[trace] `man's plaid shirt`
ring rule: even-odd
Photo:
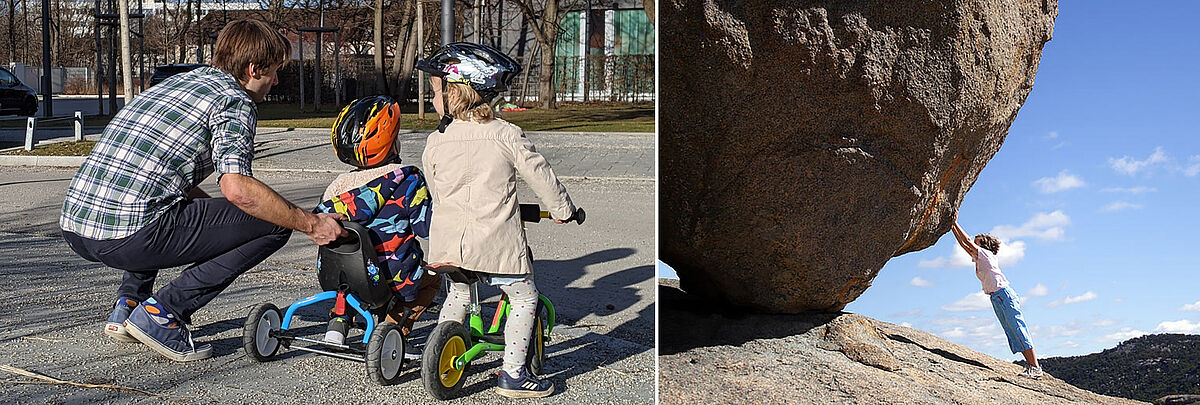
[[[250,175],[257,110],[254,103],[232,75],[210,67],[205,67],[171,77],[142,93],[116,115],[104,130],[99,141],[72,180],[63,207],[59,225],[62,229],[93,240],[109,240],[129,236],[157,219],[213,172]]]

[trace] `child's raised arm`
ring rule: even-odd
[[[957,224],[957,213],[955,211],[954,222],[951,230],[960,246],[973,258],[977,256],[977,249],[974,244],[967,235],[967,233]]]

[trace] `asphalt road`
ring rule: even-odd
[[[401,384],[383,388],[368,380],[363,364],[295,351],[287,351],[270,363],[251,363],[241,349],[241,327],[251,306],[270,301],[281,307],[317,292],[314,269],[315,248],[303,234],[295,234],[283,249],[246,274],[194,317],[196,340],[214,344],[215,358],[188,364],[173,363],[138,344],[115,343],[100,332],[121,272],[79,258],[58,238],[57,219],[64,191],[75,169],[0,166],[0,299],[9,304],[11,316],[0,319],[0,363],[69,381],[117,385],[145,391],[153,395],[103,388],[82,388],[57,384],[35,384],[33,379],[1,372],[0,399],[24,398],[37,403],[117,401],[126,402],[343,402],[430,403],[414,367],[406,371]],[[613,160],[629,154],[652,157],[653,141],[613,142],[606,152],[604,142],[564,136],[560,139],[534,138],[548,158],[562,162],[561,176],[577,204],[587,209],[589,216],[585,225],[530,224],[528,232],[540,290],[554,301],[560,318],[549,348],[545,376],[556,384],[557,394],[531,403],[652,403],[654,396],[654,296],[653,260],[654,185],[645,161],[636,159],[627,170],[602,161],[571,168],[572,153],[608,153]],[[279,134],[279,141],[260,145],[256,176],[300,206],[312,206],[335,173],[319,160],[316,142],[292,132]],[[493,352],[470,366],[463,396],[451,403],[510,403],[491,390],[501,355]],[[314,335],[323,332],[323,309],[300,313],[300,331]],[[433,325],[433,316],[419,323],[411,343],[419,349]],[[486,302],[495,302],[499,289],[480,287]],[[648,171],[650,176],[612,175],[616,171]],[[523,186],[520,199],[533,202],[533,195]],[[177,269],[160,275],[161,284],[171,279]],[[205,187],[212,195],[218,192],[210,178]],[[259,143],[273,140],[269,135],[258,138]],[[303,164],[313,164],[314,168],[298,170]]]

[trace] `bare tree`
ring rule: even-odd
[[[403,102],[407,100],[417,49],[416,32],[417,26],[415,12],[418,0],[404,2],[396,36],[396,43],[392,66],[394,87],[392,94]]]
[[[9,61],[16,61],[16,53],[15,26],[15,12],[16,4],[15,0],[8,0],[7,5],[8,18],[7,23],[9,50]]]
[[[556,109],[556,90],[554,84],[554,69],[556,54],[556,44],[560,31],[562,18],[576,6],[578,1],[560,10],[557,0],[544,0],[544,6],[539,14],[535,9],[534,0],[514,0],[523,13],[530,21],[530,27],[541,50],[539,82],[539,108]]]
[[[373,10],[373,34],[372,41],[374,49],[373,54],[373,58],[376,80],[376,85],[378,89],[383,89],[384,92],[391,93],[387,89],[386,73],[384,69],[384,56],[385,50],[383,34],[383,0],[375,0]]]

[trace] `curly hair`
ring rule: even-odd
[[[974,242],[978,245],[990,251],[994,254],[998,254],[1000,243],[998,239],[991,235],[987,234],[979,234],[974,237]]]

